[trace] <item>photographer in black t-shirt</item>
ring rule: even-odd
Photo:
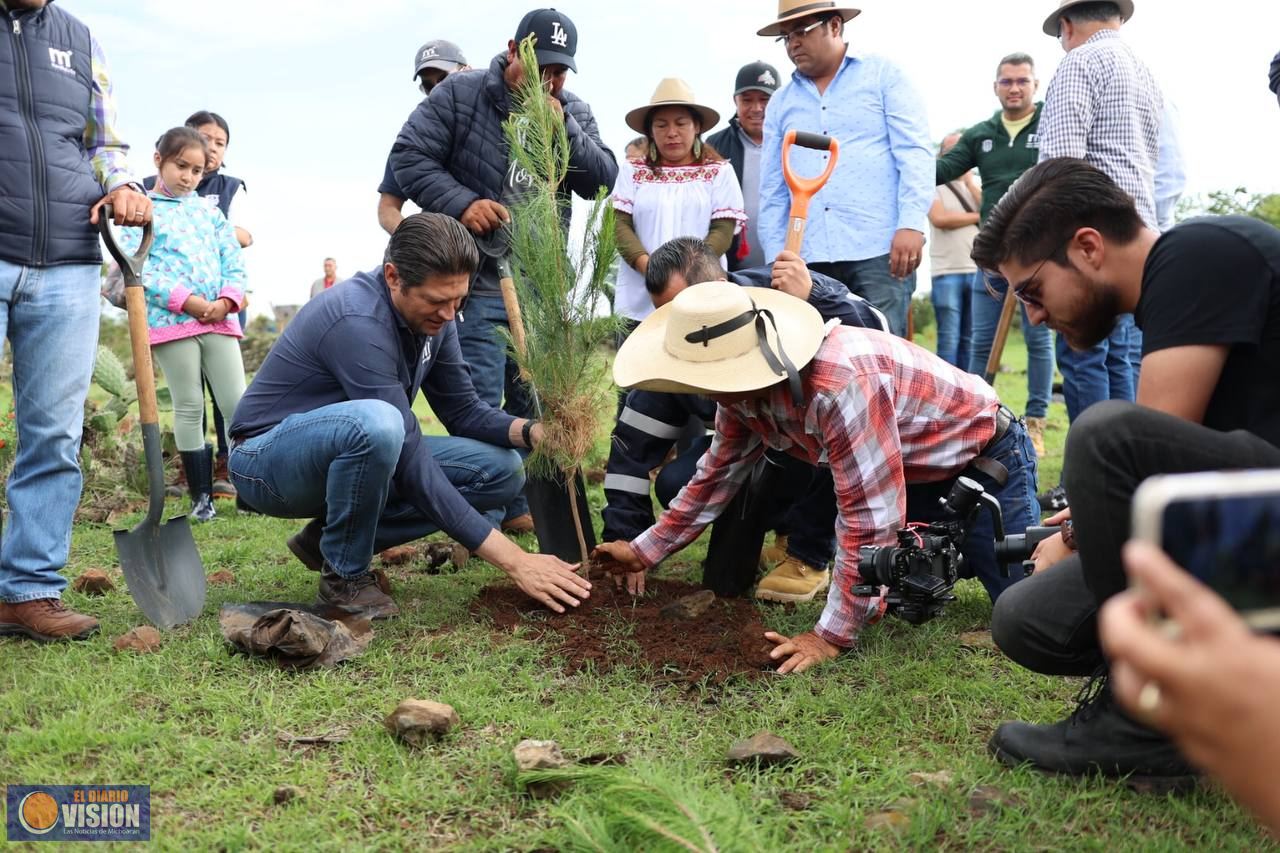
[[[1280,230],[1248,217],[1205,217],[1184,222],[1162,235],[1143,224],[1130,197],[1107,176],[1081,159],[1060,158],[1044,161],[1023,175],[992,212],[975,242],[972,256],[982,270],[997,270],[1008,279],[1034,323],[1044,323],[1059,332],[1073,348],[1085,349],[1108,336],[1117,316],[1132,312],[1144,338],[1137,405],[1107,401],[1093,406],[1071,426],[1062,475],[1072,513],[1073,553],[1058,535],[1046,541],[1035,555],[1037,574],[1007,590],[994,607],[992,633],[1001,650],[1026,667],[1048,674],[1098,675],[1068,718],[1053,725],[1002,723],[989,745],[1000,760],[1070,774],[1098,772],[1177,786],[1194,780],[1195,772],[1167,739],[1123,714],[1111,698],[1096,630],[1097,607],[1126,586],[1120,551],[1130,534],[1130,501],[1138,483],[1155,474],[1280,465]]]

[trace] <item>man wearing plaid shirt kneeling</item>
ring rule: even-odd
[[[1038,521],[1035,454],[1021,422],[1001,403],[990,386],[912,343],[880,331],[826,324],[809,304],[779,291],[740,288],[721,281],[690,286],[643,321],[622,346],[614,363],[614,380],[622,387],[706,395],[718,403],[713,441],[694,476],[653,526],[633,540],[604,543],[595,552],[626,567],[625,584],[634,595],[643,592],[645,572],[695,539],[726,507],[768,447],[831,468],[839,511],[834,576],[825,608],[814,630],[792,637],[766,632],[781,672],[802,671],[855,645],[858,633],[885,613],[884,587],[876,596],[856,595],[860,546],[896,544],[895,531],[908,522],[941,520],[940,502],[960,474],[973,478],[1000,500],[1007,533],[1018,533]],[[983,511],[962,546],[969,570],[982,581],[993,601],[1019,577],[1004,577],[995,558],[992,519]],[[1002,486],[990,475],[993,465],[970,466],[980,456],[997,463],[1009,472]]]

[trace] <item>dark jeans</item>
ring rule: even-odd
[[[895,279],[889,272],[889,254],[858,261],[821,262],[808,264],[810,269],[832,277],[845,285],[849,291],[869,302],[886,316],[894,335],[905,336],[911,297],[916,285],[915,272],[904,279]]]
[[[768,526],[788,534],[787,553],[813,566],[824,567],[833,559],[835,547],[834,525],[837,510],[830,470],[810,465],[785,453],[770,451],[769,458],[777,467],[776,476],[772,479],[763,515],[768,521]],[[662,469],[654,484],[655,495],[664,509],[692,477],[698,461],[710,445],[711,438],[707,436],[695,442]]]
[[[1021,421],[1014,421],[1008,430],[984,455],[998,462],[1008,470],[1008,479],[1003,487],[985,474],[967,470],[962,474],[975,480],[1000,501],[1005,534],[1017,534],[1040,521],[1040,509],[1037,499],[1037,462],[1035,453]],[[995,555],[994,523],[989,511],[981,508],[961,548],[971,574],[982,582],[992,601],[1002,600],[1006,590],[1023,579],[1022,571],[1016,567],[1006,576]],[[950,478],[939,482],[909,484],[907,488],[907,521],[912,522],[944,521],[945,514],[938,501],[951,490],[956,478]]]
[[[1280,449],[1247,431],[1220,432],[1186,420],[1124,402],[1112,401],[1095,404],[1073,424],[1068,435],[1062,480],[1071,504],[1079,554],[1029,579],[997,602],[992,619],[992,636],[1003,651],[1024,667],[1047,674],[1088,674],[1101,660],[1095,623],[1098,604],[1126,587],[1120,549],[1130,537],[1131,498],[1138,485],[1151,475],[1280,466]]]
[[[1070,348],[1061,334],[1056,336],[1057,365],[1063,377],[1063,393],[1069,419],[1072,424],[1087,409],[1096,403],[1107,400],[1135,401],[1141,354],[1141,335],[1135,325],[1132,315],[1126,314],[1119,317],[1110,336],[1094,347],[1084,351],[1076,351]]]

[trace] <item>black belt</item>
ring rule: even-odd
[[[1007,406],[1000,404],[997,409],[995,418],[996,428],[992,437],[984,447],[980,455],[984,455],[994,447],[1007,433],[1013,423],[1017,421],[1017,416]]]
[[[1008,481],[1008,470],[1003,464],[988,456],[995,446],[1008,432],[1011,427],[1019,418],[1006,406],[1002,404],[998,406],[995,419],[997,426],[992,437],[967,467],[990,477],[1002,486]]]

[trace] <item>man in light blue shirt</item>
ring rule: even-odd
[[[849,51],[844,38],[844,25],[860,11],[835,4],[781,0],[778,20],[758,32],[783,42],[796,69],[790,82],[771,99],[765,119],[758,233],[768,259],[776,257],[784,245],[791,198],[781,170],[781,144],[786,131],[793,129],[832,136],[840,142],[839,162],[831,180],[812,200],[802,255],[811,267],[838,280],[886,314],[895,334],[905,334],[910,299],[924,244],[927,215],[934,193],[934,160],[923,100],[896,65],[882,58]],[[794,146],[789,154],[794,172],[810,177],[823,171],[827,154]]]

